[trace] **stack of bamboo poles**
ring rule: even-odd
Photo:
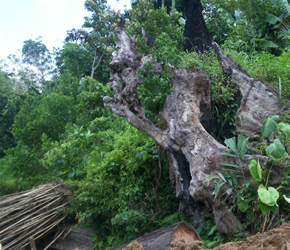
[[[53,183],[49,184],[43,185],[31,190],[6,196],[0,197],[0,250],[10,249],[11,250],[19,250],[30,244],[31,248],[35,240],[40,239],[52,232],[57,230],[60,225],[60,223],[64,221],[66,214],[62,211],[68,204],[67,198],[68,190],[63,184],[57,183]],[[44,249],[47,249],[56,239],[55,239]],[[59,232],[59,234],[63,234],[63,232]]]

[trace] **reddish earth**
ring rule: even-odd
[[[218,246],[212,250],[290,250],[290,224],[285,222],[281,227],[274,229],[268,231],[262,234],[259,233],[253,236],[249,237],[244,241],[238,242],[231,242]],[[187,244],[182,240],[171,243],[171,247],[170,250],[208,250],[203,247],[202,242],[197,241]],[[124,250],[143,250],[143,247],[136,241],[129,244]]]

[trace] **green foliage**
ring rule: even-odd
[[[183,28],[178,22],[181,15],[180,13],[176,12],[169,14],[168,15],[165,8],[155,9],[154,8],[153,4],[146,0],[141,0],[129,11],[130,21],[126,27],[127,30],[130,35],[136,35],[136,41],[139,52],[144,53],[148,53],[148,48],[146,45],[141,32],[143,26],[149,36],[153,36],[157,39],[162,33],[166,33],[169,38],[177,44],[177,48],[180,52],[183,47],[184,38],[183,33]]]
[[[276,188],[270,187],[268,189],[262,184],[260,184],[258,188],[258,194],[260,201],[264,204],[268,206],[273,206],[277,205],[277,201],[279,197],[279,193]]]
[[[108,85],[105,86],[92,78],[86,77],[79,84],[82,88],[80,94],[76,96],[76,104],[74,108],[78,114],[77,118],[74,125],[70,124],[70,122],[65,123],[65,131],[61,135],[60,139],[54,141],[46,135],[42,137],[42,151],[45,152],[41,161],[42,166],[57,180],[79,180],[84,178],[85,174],[85,167],[90,158],[90,154],[93,149],[95,143],[101,139],[95,133],[108,127],[103,124],[108,123],[112,120],[108,117],[110,113],[108,109],[103,107],[103,96],[111,94]]]
[[[0,70],[0,158],[5,155],[4,151],[11,147],[16,146],[16,141],[11,132],[12,127],[14,120],[14,118],[18,112],[22,101],[22,97],[12,89],[15,84],[13,80],[9,78],[9,76]]]
[[[282,122],[278,124],[278,129],[284,132],[285,135],[287,140],[289,140],[290,138],[290,125]]]
[[[213,248],[222,243],[226,242],[226,237],[223,235],[219,233],[219,231],[212,218],[208,217],[209,218],[206,218],[202,226],[196,228],[196,230],[199,234],[203,242],[203,246],[208,249],[209,249]]]
[[[262,136],[264,138],[268,137],[269,135],[273,133],[277,126],[277,124],[279,117],[278,115],[273,115],[275,116],[271,116],[266,119],[263,123]]]
[[[143,83],[139,85],[137,91],[138,91],[138,95],[141,101],[142,106],[145,108],[145,113],[148,118],[154,121],[157,121],[159,112],[162,111],[166,100],[167,94],[170,94],[172,90],[170,84],[171,77],[168,71],[169,71],[168,66],[166,71],[161,75],[155,75],[153,71],[154,71],[153,64],[148,63],[143,66],[143,68],[139,70],[139,74],[138,75],[139,79],[143,81]]]
[[[118,20],[118,14],[112,11],[108,6],[106,0],[89,0],[85,1],[85,9],[92,14],[90,17],[85,17],[85,21],[82,29],[73,29],[67,32],[66,42],[75,42],[75,45],[66,45],[61,53],[60,58],[66,64],[64,68],[68,67],[68,69],[81,76],[88,75],[92,78],[98,79],[98,81],[105,83],[109,80],[109,70],[108,66],[115,44],[115,36],[113,29]],[[76,72],[76,68],[82,70],[81,72]],[[73,51],[81,53],[72,54]],[[86,61],[83,57],[87,55]]]
[[[267,145],[266,151],[267,155],[274,161],[279,161],[283,159],[285,155],[285,149],[279,138],[276,138],[268,147]]]
[[[77,102],[76,109],[78,113],[77,122],[80,125],[86,125],[96,118],[99,118],[103,116],[109,116],[110,112],[109,108],[104,108],[103,97],[106,96],[112,96],[112,93],[108,84],[104,85],[96,80],[89,77],[86,77],[81,80],[80,85],[81,83],[83,89],[77,97]]]
[[[8,149],[6,152],[6,156],[3,160],[2,164],[1,169],[3,176],[11,176],[18,179],[19,190],[28,189],[38,185],[46,182],[49,180],[49,176],[45,168],[42,167],[39,160],[42,156],[42,152],[35,147],[30,147],[19,143],[16,147]]]
[[[277,202],[281,203],[278,198],[283,194],[284,200],[288,201],[286,196],[283,192],[285,192],[284,185],[288,185],[289,173],[289,165],[285,166],[284,171],[285,179],[280,180],[278,184],[278,188],[274,187],[268,186],[270,176],[274,162],[280,162],[282,168],[285,161],[289,157],[286,152],[289,144],[289,140],[286,133],[282,133],[279,131],[280,127],[282,132],[287,131],[289,124],[283,123],[277,124],[279,119],[279,115],[272,115],[263,122],[262,138],[268,138],[275,132],[275,136],[274,140],[269,140],[262,146],[268,158],[269,159],[261,164],[259,160],[252,159],[249,165],[249,170],[252,176],[257,182],[257,184],[245,183],[240,187],[237,185],[233,185],[237,178],[229,175],[228,169],[224,174],[217,177],[220,180],[214,193],[218,195],[220,191],[220,187],[227,183],[228,187],[225,193],[230,193],[234,190],[237,198],[236,203],[239,209],[247,215],[249,225],[255,222],[255,218],[259,219],[259,212],[261,212],[264,217],[264,222],[260,224],[263,232],[271,212],[276,213],[279,207]],[[236,141],[235,137],[225,141],[226,145],[236,154],[233,154],[222,152],[222,154],[231,157],[235,157],[239,156],[241,160],[248,148],[248,139],[238,134],[238,144]],[[242,169],[239,165],[224,163],[221,165],[233,167],[239,169],[244,176]],[[250,203],[255,204],[254,209],[250,210]],[[282,193],[278,190],[283,190]]]
[[[112,225],[117,227],[119,231],[120,230],[123,230],[127,232],[129,236],[130,235],[138,233],[140,228],[144,230],[148,224],[150,214],[147,214],[142,211],[134,210],[131,210],[127,211],[123,211],[123,212],[116,215],[115,216],[111,221]]]
[[[211,131],[208,131],[218,140],[222,140],[227,137],[232,136],[232,130],[234,130],[235,124],[236,112],[238,105],[239,101],[238,91],[237,87],[231,79],[223,71],[216,55],[213,50],[204,54],[198,53],[183,53],[179,64],[176,65],[179,67],[185,67],[189,68],[193,67],[199,70],[204,70],[210,78],[211,82],[211,99],[212,103],[211,122]]]
[[[66,129],[65,135],[62,136],[65,138],[60,141],[52,142],[46,138],[44,138],[43,146],[43,151],[46,152],[43,157],[41,161],[42,165],[47,171],[51,176],[50,178],[57,180],[61,180],[76,179],[78,180],[83,178],[85,174],[84,168],[89,158],[89,155],[92,149],[92,146],[95,139],[95,134],[89,131],[91,130],[85,131],[83,127],[72,126],[68,125]]]
[[[262,181],[262,172],[261,167],[259,161],[257,161],[253,159],[253,161],[252,159],[249,165],[249,169],[251,174],[254,179],[258,181]]]
[[[25,69],[12,79],[10,75],[0,71],[0,152],[0,195],[6,194],[30,188],[39,184],[57,180],[68,182],[75,191],[69,210],[72,219],[77,219],[78,223],[96,227],[96,249],[103,249],[127,242],[147,232],[187,219],[179,210],[179,204],[169,180],[169,170],[164,154],[148,136],[132,127],[123,119],[112,114],[103,104],[103,96],[113,96],[107,84],[109,77],[108,63],[115,44],[113,30],[118,16],[108,8],[103,0],[85,1],[85,7],[93,15],[86,17],[83,29],[69,31],[64,47],[55,53],[58,70],[49,82],[45,82],[44,88],[39,89],[39,76],[43,81],[50,70],[50,55],[40,39],[24,41],[23,56],[25,62],[38,68],[38,72]],[[152,65],[147,64],[138,72],[143,83],[138,86],[136,93],[146,110],[146,116],[161,125],[158,114],[163,108],[167,95],[171,93],[171,78],[167,64],[204,70],[211,80],[212,114],[212,133],[219,141],[230,134],[235,122],[236,109],[239,101],[237,88],[228,76],[223,73],[217,58],[213,52],[202,54],[183,52],[183,26],[178,23],[182,14],[175,12],[170,14],[165,8],[155,9],[152,3],[141,0],[129,12],[129,20],[125,26],[130,35],[136,34],[138,50],[144,54],[152,52],[159,62],[164,62],[164,74],[154,76]],[[238,180],[245,177],[240,164],[248,150],[248,138],[239,135],[224,142],[234,153],[222,152],[229,157],[234,157],[235,164],[223,163],[226,171],[210,178],[219,180],[214,193],[226,199],[230,197],[236,202],[230,208],[236,211],[240,210],[246,214],[245,225],[256,229],[261,218],[269,218],[274,211],[286,209],[289,203],[290,169],[285,162],[289,152],[290,125],[288,120],[279,123],[275,115],[265,121],[262,133],[267,142],[257,148],[268,156],[268,162],[251,161],[249,167],[255,184],[247,183],[241,187]],[[289,95],[290,91],[289,51],[284,50],[278,58],[266,52],[248,54],[254,42],[261,48],[268,46],[264,40],[274,43],[276,34],[266,37],[266,33],[275,25],[275,32],[282,29],[276,25],[282,20],[285,24],[285,16],[280,16],[276,6],[269,11],[269,3],[256,1],[246,10],[247,1],[205,1],[205,19],[215,39],[225,43],[224,50],[255,76],[272,83],[282,94]],[[206,247],[211,247],[225,240],[219,233],[212,219],[208,218],[198,230]],[[279,161],[283,170],[284,177],[278,186],[268,187],[273,161]],[[141,33],[142,25],[150,36],[155,36],[154,45],[150,52],[144,42]],[[260,9],[256,15],[253,11],[257,5]],[[267,16],[268,20],[259,21]]]
[[[167,33],[163,32],[158,36],[154,42],[154,46],[152,49],[152,55],[157,57],[158,62],[163,62],[166,68],[169,62],[169,64],[178,66],[180,62],[183,58],[182,59],[182,54],[180,50],[179,45],[177,40],[173,40]]]
[[[49,63],[50,55],[49,56],[49,51],[46,46],[42,43],[41,38],[41,36],[34,41],[30,39],[31,40],[24,41],[24,44],[22,49],[23,61],[24,62],[36,67],[40,67],[40,70]]]
[[[237,202],[238,207],[241,211],[245,213],[250,207],[247,200],[245,200],[242,196],[238,195]]]
[[[158,162],[160,156],[154,142],[143,133],[128,125],[124,126],[126,124],[124,120],[119,120],[118,124],[111,120],[111,128],[96,133],[96,137],[101,139],[99,143],[95,144],[94,149],[90,154],[91,156],[84,170],[87,174],[86,178],[79,182],[73,183],[79,187],[75,193],[75,198],[72,202],[72,209],[78,211],[77,217],[81,223],[92,224],[98,220],[98,232],[104,239],[110,235],[115,238],[114,244],[120,244],[129,241],[142,234],[148,230],[152,230],[158,226],[158,221],[167,216],[178,209],[178,203],[173,194],[170,186],[168,186],[167,167],[162,159],[162,170]],[[123,127],[122,133],[120,128]]]
[[[210,1],[204,0],[205,14],[205,20],[208,27],[215,40],[220,43],[222,43],[226,40],[236,41],[239,39],[246,42],[249,46],[248,51],[260,50],[261,51],[267,49],[272,52],[279,53],[280,50],[288,45],[285,42],[287,35],[284,36],[279,33],[279,25],[277,25],[277,20],[281,20],[280,24],[287,27],[287,12],[285,6],[285,1],[279,0],[268,1],[258,0],[241,0],[243,1],[232,0],[222,1],[218,0]]]
[[[234,15],[225,8],[221,7],[222,3],[221,1],[214,1],[215,3],[211,1],[201,1],[203,2],[204,12],[205,21],[208,29],[209,29],[210,33],[212,36],[214,41],[215,41],[219,44],[221,44],[230,37],[231,37],[232,33],[235,32],[236,26],[237,26],[235,21],[236,17],[235,15]]]
[[[249,55],[243,51],[237,52],[239,49],[246,50],[246,45],[241,41],[234,44],[227,43],[223,47],[225,54],[229,54],[234,60],[247,70],[249,74],[257,78],[259,78],[269,83],[279,90],[279,79],[280,77],[282,93],[286,96],[289,96],[290,90],[290,81],[289,77],[290,73],[290,65],[289,63],[290,51],[285,50],[279,57],[273,55],[267,52],[253,53]]]
[[[20,142],[27,145],[36,145],[41,143],[41,137],[44,132],[49,138],[53,140],[57,140],[64,131],[66,123],[74,120],[74,110],[72,105],[73,101],[71,97],[58,93],[51,92],[53,93],[44,94],[40,96],[28,96],[21,108],[15,119],[12,132],[15,138]]]
[[[65,43],[62,49],[56,52],[56,64],[61,74],[65,73],[67,71],[71,73],[74,77],[80,78],[84,76],[89,75],[91,71],[91,64],[93,60],[93,55],[91,51],[90,51],[85,47],[79,44],[68,42],[66,43]]]
[[[45,82],[48,75],[49,75],[52,68],[52,58],[50,53],[46,46],[42,43],[42,37],[38,37],[35,42],[33,39],[28,40],[24,41],[24,42],[22,50],[23,63],[26,63],[31,66],[35,67],[37,73],[36,77],[38,78],[38,84],[43,85],[41,86],[45,88]]]
[[[139,1],[130,12],[129,10],[130,19],[135,21],[128,23],[127,28],[128,33],[133,34],[137,36],[136,40],[138,49],[142,53],[148,53],[148,47],[146,46],[141,34],[142,27],[144,27],[148,35],[155,36],[154,46],[152,50],[152,55],[156,57],[158,61],[164,63],[164,71],[162,75],[154,75],[153,70],[153,66],[148,63],[139,71],[139,78],[143,80],[143,84],[139,85],[137,90],[141,103],[145,108],[147,117],[152,120],[157,121],[159,112],[163,110],[167,95],[171,93],[171,88],[170,84],[171,80],[168,64],[176,65],[182,60],[182,56],[181,52],[183,45],[184,38],[182,33],[183,29],[178,23],[180,16],[180,14],[176,12],[168,14],[164,8],[156,9],[153,8],[153,4],[147,1]]]
[[[1,176],[11,176],[4,192],[26,189],[38,184],[56,180],[69,182],[71,186],[75,188],[75,197],[71,201],[70,213],[77,218],[79,223],[93,226],[97,224],[98,236],[96,245],[103,247],[128,241],[144,233],[158,228],[165,217],[175,213],[178,209],[178,203],[168,179],[168,167],[164,158],[153,141],[145,134],[129,126],[126,121],[111,114],[108,109],[103,106],[103,96],[112,95],[108,85],[105,86],[92,78],[86,77],[79,82],[67,72],[57,80],[57,87],[50,91],[36,96],[29,95],[16,118],[13,130],[19,141],[17,147],[9,149],[1,167]]]
[[[247,151],[248,147],[248,138],[244,137],[244,136],[239,134],[236,141],[236,137],[230,138],[231,139],[226,139],[225,142],[226,146],[230,148],[233,152],[237,154],[240,159],[243,159],[244,156]]]

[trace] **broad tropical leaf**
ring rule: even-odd
[[[224,141],[227,147],[229,148],[234,152],[238,154],[238,150],[236,144],[236,138],[234,137],[227,139]]]
[[[277,126],[277,124],[279,117],[278,115],[274,115],[269,117],[263,122],[262,137],[264,138],[268,137],[271,133],[273,133]]]
[[[283,194],[284,199],[290,204],[290,198],[288,198],[284,195]]]
[[[290,124],[283,123],[279,123],[278,125],[278,129],[279,129],[285,133],[287,139],[290,139]]]
[[[249,207],[250,207],[248,203],[243,197],[239,195],[238,197],[237,204],[239,208],[242,212],[246,212]]]
[[[265,216],[268,216],[269,212],[273,212],[273,213],[277,212],[278,207],[277,203],[275,206],[269,206],[260,201],[259,204],[259,206],[261,210]]]
[[[266,39],[260,39],[259,42],[260,40],[260,45],[264,46],[266,48],[277,48],[280,46],[275,43]]]
[[[257,161],[253,159],[254,160],[251,160],[249,167],[250,172],[252,176],[255,180],[260,181],[262,180],[262,173],[259,161],[257,163]]]
[[[284,22],[283,21],[282,19],[272,14],[268,13],[266,15],[266,21],[269,23],[274,25],[279,22],[280,23]]]
[[[243,159],[244,156],[247,151],[248,147],[248,139],[250,138],[247,138],[244,136],[240,134],[238,136],[238,151],[240,159]]]
[[[277,201],[279,197],[279,192],[274,188],[273,187],[269,187],[268,189],[263,185],[261,184],[258,188],[258,195],[261,201],[262,202],[267,205],[270,206],[275,206]]]
[[[277,161],[281,160],[284,157],[285,153],[285,149],[279,138],[275,139],[273,143],[272,143],[266,148],[266,152],[267,154],[272,160]]]
[[[282,2],[283,2],[288,13],[287,17],[288,16],[290,15],[290,6],[287,0],[282,0]]]

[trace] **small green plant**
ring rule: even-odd
[[[214,191],[215,195],[218,195],[221,188],[226,182],[230,188],[226,191],[229,195],[234,189],[237,198],[236,203],[239,209],[244,213],[249,212],[251,205],[254,201],[255,205],[253,212],[261,212],[263,216],[262,231],[263,232],[271,212],[276,213],[279,207],[278,205],[278,201],[282,193],[279,192],[279,189],[283,189],[283,186],[289,182],[281,180],[281,184],[276,187],[269,186],[269,181],[274,163],[279,163],[280,166],[284,166],[286,171],[290,165],[283,164],[289,157],[287,153],[289,151],[290,125],[287,123],[282,122],[278,123],[279,117],[278,115],[272,115],[263,122],[262,137],[266,142],[261,147],[267,157],[266,161],[262,162],[258,159],[252,159],[249,164],[249,170],[253,178],[257,184],[247,183],[245,177],[244,171],[241,167],[241,161],[248,149],[248,138],[246,138],[242,135],[225,140],[225,144],[235,153],[233,154],[222,151],[222,154],[230,157],[234,157],[238,159],[239,165],[224,163],[221,165],[232,167],[238,169],[244,180],[244,184],[240,187],[237,183],[237,176],[222,174],[218,177],[220,181]],[[285,201],[289,203],[290,199],[284,194],[283,196]],[[288,181],[288,171],[284,175]],[[253,219],[255,216],[247,214]],[[234,170],[227,170],[225,173],[230,172]]]
[[[222,243],[225,243],[226,241],[226,236],[225,236],[221,234],[220,233],[217,227],[214,222],[213,218],[209,217],[207,218],[206,218],[202,225],[203,226],[196,227],[196,230],[200,236],[203,242],[203,246],[207,249],[209,249],[213,248]]]
[[[242,135],[238,135],[237,138],[233,137],[225,140],[225,144],[234,152],[230,153],[222,151],[221,154],[227,156],[231,157],[236,158],[239,164],[225,163],[221,163],[224,167],[224,173],[219,173],[219,176],[214,176],[210,177],[207,181],[208,182],[213,179],[220,179],[216,186],[213,192],[216,197],[219,195],[221,196],[225,196],[225,201],[230,195],[234,197],[234,200],[240,199],[240,188],[238,179],[242,177],[245,182],[245,176],[243,168],[241,166],[241,161],[246,153],[248,148],[248,139]],[[228,187],[222,194],[220,193],[221,189],[226,183]]]

